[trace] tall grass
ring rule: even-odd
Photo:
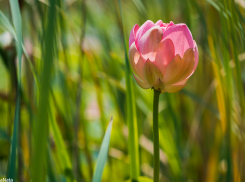
[[[39,1],[11,0],[9,1],[0,1],[0,148],[0,179],[8,177],[20,181],[91,181],[96,170],[102,172],[101,181],[111,181],[122,182],[127,180],[150,181],[153,176],[152,90],[143,90],[132,80],[132,73],[127,59],[129,34],[134,24],[142,24],[148,19],[155,22],[161,18],[163,22],[186,23],[190,29],[199,49],[199,63],[197,69],[183,90],[174,94],[161,94],[159,105],[160,177],[160,181],[198,181],[202,182],[231,181],[241,182],[245,180],[244,136],[245,130],[245,60],[245,8],[242,0],[169,0],[135,0],[131,1],[101,0],[77,1],[67,0]],[[113,122],[107,159],[99,156],[106,156],[107,152],[99,153],[106,130],[110,116],[113,115]],[[12,33],[12,41],[6,36],[5,31]],[[102,165],[98,166],[100,160]]]

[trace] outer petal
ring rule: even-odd
[[[177,92],[184,88],[188,79],[186,79],[176,84],[171,85],[167,85],[164,87],[164,91],[166,92],[173,93]]]
[[[136,38],[135,40],[136,44],[135,42],[137,49],[138,47],[138,43],[143,35],[151,28],[155,26],[155,25],[152,21],[148,20],[138,29],[138,30],[136,34]]]
[[[143,81],[145,81],[143,73],[144,60],[139,53],[135,45],[135,42],[133,42],[129,49],[129,58],[131,66],[136,75]]]
[[[164,91],[170,93],[174,93],[179,91],[184,88],[186,84],[182,84],[184,85],[167,85],[164,87]]]
[[[194,52],[192,48],[189,48],[184,54],[183,59],[181,59],[179,55],[176,55],[172,61],[169,64],[166,69],[165,75],[163,80],[166,85],[173,84],[180,82],[185,79],[189,77],[193,72],[194,67],[195,63],[195,59]]]
[[[155,58],[154,63],[161,71],[162,75],[164,75],[165,70],[170,61],[174,58],[175,54],[175,51],[173,43],[171,40],[172,39],[167,39],[162,42],[160,42],[158,48],[157,46],[156,54]]]
[[[164,33],[163,36],[163,40],[170,38],[173,42],[175,47],[175,54],[179,54],[182,58],[184,53],[187,49],[192,48],[194,47],[193,40],[191,33],[187,26],[184,24],[175,24],[168,28],[167,29]]]
[[[143,68],[143,72],[145,80],[153,87],[157,85],[159,83],[159,79],[162,79],[162,74],[161,72],[156,65],[154,65],[148,58],[145,63]]]
[[[159,26],[155,26],[148,30],[141,38],[138,45],[138,49],[140,53],[145,60],[148,59],[151,61],[154,61],[157,52],[156,52],[159,46],[160,41],[162,40],[162,36],[163,34],[162,30]]]
[[[139,28],[139,25],[137,24],[135,24],[131,31],[129,39],[129,48],[131,45],[135,40],[137,32]]]
[[[184,62],[182,69],[183,74],[182,72],[181,78],[180,76],[177,82],[180,82],[185,79],[190,77],[192,74],[194,69],[195,63],[195,59],[194,50],[191,48],[189,48],[184,54],[183,58]]]
[[[184,62],[179,55],[178,53],[171,61],[167,66],[164,74],[163,81],[165,84],[169,84],[173,83],[174,80],[176,80],[176,78],[180,72],[183,64]]]
[[[148,89],[152,87],[151,85],[146,82],[142,81],[136,76],[135,75],[134,73],[133,75],[137,83],[140,87],[144,89]]]

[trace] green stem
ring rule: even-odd
[[[158,112],[159,100],[159,96],[161,92],[154,89],[154,93],[153,110],[153,133],[154,151],[154,182],[159,182],[159,170],[160,166],[159,155],[159,138],[158,121]]]

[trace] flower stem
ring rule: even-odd
[[[154,152],[154,182],[159,182],[159,170],[160,166],[159,155],[159,138],[158,121],[158,112],[159,100],[159,96],[161,92],[154,89],[154,93],[153,108],[153,134]]]

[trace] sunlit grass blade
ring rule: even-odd
[[[96,164],[95,170],[94,173],[92,182],[100,182],[101,180],[102,175],[104,168],[104,167],[106,163],[108,153],[110,141],[111,132],[112,128],[113,119],[111,117],[111,120],[108,126],[104,137],[102,142],[100,150]]]
[[[10,156],[8,166],[7,178],[11,178],[11,179],[15,180],[16,174],[16,163],[18,140],[18,132],[19,126],[20,114],[20,110],[21,90],[21,68],[22,48],[22,33],[21,16],[19,6],[19,4],[17,0],[10,0],[10,6],[15,30],[16,34],[16,45],[18,61],[18,73],[17,92],[16,96],[17,94],[15,113],[14,122],[14,126],[11,144],[10,152]],[[10,30],[12,34],[14,34],[10,24],[5,21],[5,22],[7,26]]]
[[[127,114],[127,120],[129,131],[129,144],[130,164],[130,178],[137,181],[140,174],[139,151],[138,138],[138,131],[136,114],[136,110],[134,92],[132,78],[132,74],[127,53],[128,52],[126,46],[125,36],[123,26],[123,15],[122,11],[121,2],[122,1],[118,0],[120,11],[122,27],[121,32],[123,39],[125,55],[125,69],[126,89],[126,94]]]
[[[18,40],[16,34],[16,33],[13,27],[7,18],[2,12],[0,9],[0,27],[1,25],[3,29],[9,31],[17,42],[18,42]],[[28,54],[21,40],[22,48],[22,50],[25,55],[28,62],[30,66],[31,71],[32,71],[33,76],[38,87],[39,89],[39,80],[32,63],[31,62]],[[20,46],[19,43],[18,45]]]
[[[194,101],[195,101],[199,104],[207,107],[205,108],[209,110],[219,119],[220,119],[219,111],[212,105],[210,103],[206,103],[202,98],[189,90],[184,89],[180,91],[180,92],[189,97]]]
[[[136,182],[153,182],[153,180],[147,177],[139,177],[138,181]],[[135,182],[130,179],[124,182]]]
[[[55,143],[58,150],[57,154],[58,156],[62,171],[63,174],[64,172],[64,175],[66,171],[72,171],[72,166],[68,153],[67,148],[66,150],[65,146],[61,133],[55,120],[54,113],[51,109],[49,113],[50,121],[50,127],[53,134]]]
[[[2,12],[0,9],[0,27],[5,30],[9,31],[13,36],[15,39],[16,41],[17,39],[17,37],[15,31],[13,27],[7,18]]]
[[[48,7],[47,24],[44,35],[44,46],[42,51],[43,57],[43,67],[40,86],[40,95],[38,111],[37,116],[36,126],[34,129],[34,139],[33,158],[32,169],[31,173],[32,181],[41,182],[45,181],[46,176],[45,173],[46,172],[45,168],[46,154],[47,150],[48,128],[48,116],[49,96],[51,77],[54,53],[55,38],[56,26],[56,7],[55,9],[56,1],[50,1],[50,7]]]

